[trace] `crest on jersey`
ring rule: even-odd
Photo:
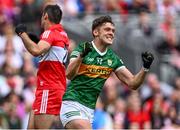
[[[109,66],[113,65],[112,64],[112,60],[108,59],[107,61]]]

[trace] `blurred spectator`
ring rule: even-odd
[[[5,23],[3,27],[2,26],[3,30],[3,36],[1,37],[0,52],[0,66],[2,67],[5,62],[8,62],[10,66],[11,66],[18,72],[21,67],[23,63],[22,58],[22,54],[24,50],[25,50],[23,45],[21,39],[14,34],[14,28],[12,23]]]
[[[115,111],[115,104],[118,97],[117,84],[118,83],[116,79],[115,80],[114,75],[111,75],[107,80],[105,83],[103,90],[104,93],[103,94],[102,100],[104,101],[105,105],[105,110],[112,115],[113,115],[113,114]]]
[[[8,129],[9,127],[7,116],[7,114],[5,110],[4,111],[4,107],[6,103],[6,102],[5,98],[1,97],[0,102],[0,129]]]
[[[94,0],[95,13],[98,13],[107,12],[106,4],[106,0]]]
[[[164,103],[164,99],[163,95],[159,92],[155,92],[153,96],[152,107],[150,111],[151,111],[151,124],[153,129],[158,129],[162,128],[163,125],[164,127],[164,119],[167,113],[167,110],[164,109],[166,109]],[[148,100],[145,104],[145,107],[147,107],[148,107]],[[145,108],[145,111],[147,111],[147,109]]]
[[[22,64],[23,64],[21,55],[20,55],[14,50],[13,46],[12,39],[7,39],[5,47],[4,52],[1,56],[1,64],[2,68],[5,64],[7,64],[13,68],[16,72],[19,72],[20,67],[21,69]]]
[[[14,13],[14,10],[15,4],[14,0],[7,0],[3,1],[5,0],[0,0],[0,13],[2,10],[2,13],[6,15],[8,20],[8,21],[12,22],[13,17]]]
[[[168,13],[164,15],[164,20],[160,26],[162,37],[162,39],[157,46],[157,51],[160,55],[160,59],[162,63],[163,63],[161,67],[162,75],[162,80],[167,82],[171,84],[174,77],[180,73],[179,71],[180,69],[180,42],[178,38],[178,35],[177,30],[175,26],[175,21],[174,16],[169,13]]]
[[[151,24],[150,23],[150,18],[147,12],[146,11],[142,11],[141,13],[140,11],[139,18],[139,28],[142,32],[145,37],[148,36],[146,37],[150,37],[153,33],[153,28]]]
[[[24,101],[26,105],[26,110],[28,113],[31,109],[31,107],[33,103],[34,99],[34,95],[36,87],[36,79],[35,75],[30,75],[26,76],[25,80],[24,89],[22,95],[24,99]]]
[[[174,90],[170,97],[169,101],[171,106],[174,107],[174,108],[176,112],[176,122],[177,120],[176,124],[180,124],[180,95],[179,97],[180,93],[180,86],[178,86],[178,81],[180,84],[180,78],[176,78],[175,83],[176,85]]]
[[[125,125],[126,121],[125,123],[126,109],[127,105],[124,99],[120,98],[119,97],[116,101],[115,106],[115,111],[113,116],[114,122],[114,129],[124,129]]]
[[[34,63],[33,60],[32,54],[31,56],[27,51],[25,54],[24,52],[23,59],[23,65],[21,69],[21,74],[20,72],[21,76],[25,77],[29,75],[34,75],[36,72],[36,68],[37,70],[36,65],[37,64],[39,63]]]
[[[86,15],[91,14],[93,14],[95,9],[95,2],[94,4],[93,0],[81,0],[84,6],[85,11],[84,9],[84,11]]]
[[[124,0],[118,0],[118,2],[119,8],[118,6],[119,12],[120,14],[127,15],[128,13],[128,3]]]
[[[25,0],[21,3],[21,7],[20,18],[21,18],[20,22],[26,24],[28,28],[29,31],[32,32],[37,32],[35,33],[40,34],[40,32],[38,32],[37,28],[40,26],[38,26],[40,23],[40,21],[38,21],[41,17],[40,18],[41,14],[41,13],[39,9],[40,8],[41,10],[41,8],[37,6],[35,0]],[[37,15],[34,15],[35,14]]]
[[[140,94],[143,100],[145,100],[151,97],[154,93],[158,92],[162,92],[163,96],[168,97],[172,94],[173,90],[173,87],[168,84],[164,82],[159,81],[158,77],[157,76],[155,73],[149,73],[146,78],[146,84],[143,85],[140,90],[141,94]]]
[[[128,100],[127,112],[126,119],[126,124],[125,128],[128,129],[149,129],[151,128],[150,115],[147,111],[143,111],[141,108],[142,102],[140,98],[138,93],[134,92],[133,92],[129,95]]]
[[[145,10],[141,10],[141,11],[137,17],[137,22],[132,23],[132,24],[129,28],[130,30],[128,34],[127,35],[128,38],[127,41],[128,42],[127,45],[138,53],[142,53],[140,52],[147,50],[153,52],[153,49],[156,44],[157,40],[156,39],[155,29],[152,23],[151,15]]]
[[[164,17],[164,14],[165,16],[168,12],[169,13],[174,16],[178,15],[177,14],[174,2],[174,0],[157,0],[158,6],[158,12],[157,12],[160,16]]]
[[[150,13],[156,14],[157,12],[157,0],[147,0],[147,2],[148,8]]]
[[[90,14],[94,12],[94,8],[93,1],[91,0],[64,0],[60,1],[56,1],[56,3],[58,3],[62,9],[64,13],[63,15],[64,17],[69,19],[74,18],[78,16],[84,16],[86,14]]]
[[[165,119],[164,123],[165,125],[166,126],[162,127],[163,130],[176,129],[180,129],[180,119],[176,118],[180,115],[177,116],[178,112],[177,114],[177,111],[174,106],[170,106],[167,116]]]
[[[1,87],[5,87],[1,90],[3,90],[1,94],[5,96],[6,96],[7,93],[11,91],[13,91],[17,94],[21,94],[22,93],[23,85],[23,81],[21,77],[19,76],[21,75],[18,75],[12,66],[8,64],[8,61],[5,65],[4,63],[3,69],[3,73],[1,74],[4,74],[0,77],[1,79],[1,85],[4,85]]]
[[[116,4],[119,6],[117,7],[119,14],[120,12],[120,18],[122,19],[122,23],[125,24],[128,22],[128,13],[129,15],[128,10],[128,3],[124,0],[118,0],[118,2]]]
[[[132,13],[138,14],[143,10],[149,11],[149,10],[146,0],[133,0],[132,5],[131,3],[128,7],[129,12]]]
[[[117,12],[119,8],[118,5],[119,7],[118,2],[118,0],[106,0],[106,8],[108,12]]]
[[[176,89],[180,90],[180,76],[176,76],[178,77],[175,77],[174,81],[174,85]]]
[[[177,36],[177,31],[175,27],[175,17],[169,13],[166,13],[164,17],[164,20],[161,25],[160,23],[160,28],[162,32],[163,38],[164,38],[162,42],[158,47],[158,49],[157,47],[159,53],[164,54],[170,54],[179,53],[180,51],[180,46]]]
[[[161,92],[155,91],[157,92],[154,92],[152,96],[145,101],[143,105],[143,111],[150,114],[151,116],[150,115],[151,119],[150,117],[151,123],[151,127],[154,129],[158,129],[162,128],[164,122],[164,118],[167,114],[169,106],[169,104],[167,100],[165,100],[165,98]]]
[[[96,108],[94,112],[94,117],[93,124],[92,126],[94,130],[107,129],[113,129],[113,122],[112,118],[109,113],[108,114],[105,110],[104,112],[104,104],[101,99],[101,97],[99,97],[96,104]]]
[[[78,14],[79,9],[78,11],[78,9],[77,0],[64,0],[64,8],[63,12],[65,12],[64,16],[67,17],[67,16],[72,17],[76,17]]]
[[[180,0],[174,0],[174,4],[177,12],[179,15],[180,11]]]
[[[20,97],[12,91],[6,96],[7,102],[7,103],[4,109],[6,111],[8,119],[9,128],[12,129],[17,129],[22,128],[21,125],[21,123],[25,113],[24,104],[20,99]]]

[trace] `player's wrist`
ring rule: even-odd
[[[21,37],[22,37],[27,33],[25,32],[20,32],[18,35]]]
[[[83,58],[84,56],[83,52],[82,54],[81,52],[79,55],[80,58]]]
[[[142,68],[144,72],[149,72],[149,69],[144,67],[144,65]]]
[[[78,57],[80,57],[78,58],[82,60],[84,58],[82,54],[80,53]]]

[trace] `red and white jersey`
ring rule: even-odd
[[[51,47],[48,52],[40,56],[39,67],[39,69],[37,75],[37,89],[57,89],[65,91],[66,85],[65,67],[64,64],[66,62],[67,58],[68,51],[67,51],[69,44],[69,40],[67,35],[62,26],[63,25],[57,24],[55,25],[54,25],[49,29],[43,32],[41,35],[40,39],[45,41],[49,43],[51,46]]]

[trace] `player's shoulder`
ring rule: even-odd
[[[42,38],[48,38],[52,31],[50,30],[45,30],[41,35]]]

